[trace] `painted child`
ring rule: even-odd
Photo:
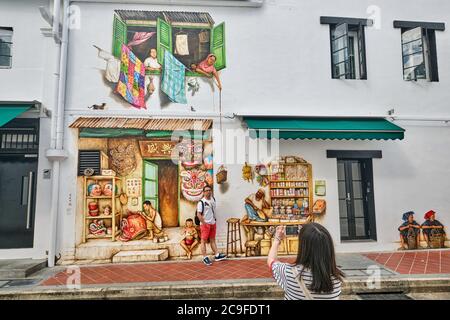
[[[419,236],[421,227],[414,219],[414,211],[410,211],[403,214],[402,219],[404,222],[398,229],[400,232],[401,248],[400,246],[399,250],[404,250],[405,248],[405,243],[408,244],[408,233],[411,228],[414,231],[415,235],[416,244],[416,248],[419,248],[419,244],[420,238]],[[408,247],[408,249],[412,249],[410,248]]]
[[[185,227],[183,228],[181,233],[184,237],[183,238],[180,242],[180,244],[187,254],[187,258],[190,260],[192,257],[193,250],[198,244],[199,243],[198,238],[198,233],[193,223],[193,219],[188,218],[185,223]]]
[[[427,242],[427,247],[429,248],[431,247],[430,242],[430,237],[433,229],[435,230],[433,231],[439,234],[445,238],[446,234],[444,230],[444,226],[439,221],[435,219],[435,216],[436,212],[432,210],[431,210],[426,213],[424,217],[425,221],[422,225],[423,234],[426,242]]]

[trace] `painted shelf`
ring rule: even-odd
[[[112,196],[88,196],[85,198],[90,199],[112,199]],[[119,196],[120,195],[115,195],[115,198],[118,198]]]
[[[271,189],[308,189],[310,188],[306,186],[300,187],[278,187],[274,186],[272,187],[271,185]]]
[[[113,234],[106,234],[101,236],[97,236],[89,233],[89,226],[93,220],[106,220],[111,221],[111,227],[114,229],[119,226],[122,219],[122,213],[116,210],[116,200],[120,194],[120,185],[122,180],[118,177],[114,176],[84,176],[84,193],[83,216],[84,225],[83,228],[83,242],[92,239],[109,239],[112,241],[116,241],[116,236],[121,234],[120,229]],[[111,211],[117,213],[113,215],[108,215],[90,216],[89,213],[88,202],[94,200],[105,200],[110,201]],[[112,196],[88,196],[88,185],[94,182],[95,183],[101,184],[100,181],[112,184]]]
[[[271,196],[271,198],[309,198],[309,196],[297,196],[291,195],[293,196],[284,195],[286,196]]]
[[[113,218],[112,215],[101,215],[97,216],[87,216],[86,219],[111,219]],[[116,213],[116,216],[120,215],[120,213]]]

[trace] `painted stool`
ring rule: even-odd
[[[260,256],[261,254],[261,247],[260,240],[250,240],[245,243],[246,248],[246,257],[253,256]]]
[[[243,252],[241,239],[240,220],[237,218],[229,218],[227,221],[227,249],[226,254],[228,255],[230,253],[235,255],[238,253],[237,250],[237,243],[239,243],[240,250],[239,253]]]

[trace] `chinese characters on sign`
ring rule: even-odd
[[[141,152],[143,158],[170,158],[172,154],[172,150],[176,147],[177,142],[169,141],[139,141]]]
[[[128,179],[126,180],[127,192],[127,196],[132,197],[139,197],[141,193],[141,180],[139,179]]]

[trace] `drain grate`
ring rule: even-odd
[[[379,293],[360,293],[356,295],[362,300],[415,300],[413,299],[402,292],[381,292]]]
[[[35,285],[35,284],[39,283],[40,280],[38,279],[21,279],[19,280],[12,280],[7,282],[9,283],[4,284],[2,288],[12,287],[23,286]]]

